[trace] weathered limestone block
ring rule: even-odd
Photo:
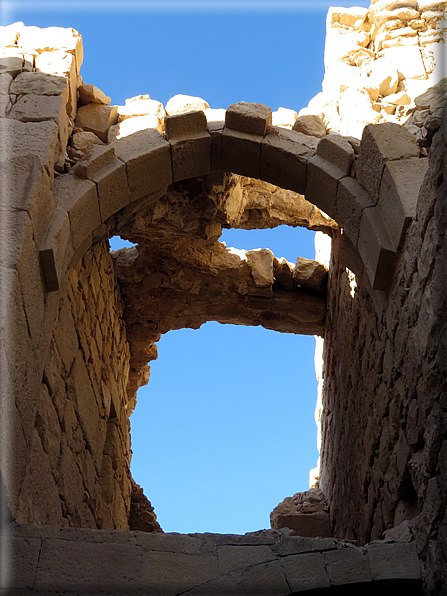
[[[258,179],[261,178],[260,171],[261,147],[263,136],[257,136],[236,131],[225,127],[221,136],[221,169],[224,171],[243,175]]]
[[[261,178],[273,184],[303,194],[306,186],[306,163],[315,153],[318,142],[316,138],[293,131],[269,127],[262,143],[261,162]]]
[[[393,544],[385,544],[379,542],[366,545],[367,553],[371,567],[372,577],[374,581],[384,580],[394,578],[396,579],[405,577],[409,579],[420,580],[421,576],[420,563],[417,553],[416,545],[414,542],[401,544],[397,543]]]
[[[204,100],[200,98],[191,96],[183,95],[179,94],[171,98],[166,105],[165,111],[167,115],[173,115],[185,113],[191,111],[204,111],[210,108],[209,104]]]
[[[328,270],[326,266],[316,261],[306,259],[302,257],[298,257],[292,273],[293,280],[301,287],[313,291],[324,291],[327,278]]]
[[[432,104],[444,103],[447,99],[447,77],[445,77],[432,87],[431,87],[426,91],[415,98],[415,104],[418,110],[431,109]]]
[[[76,121],[76,126],[88,131],[95,133],[102,141],[107,142],[107,139],[109,128],[117,123],[118,117],[116,106],[107,106],[102,104],[90,103],[90,104],[80,107],[77,112]]]
[[[320,116],[311,114],[299,116],[295,121],[292,130],[308,135],[313,136],[319,138],[323,138],[326,134],[326,128],[324,122]]]
[[[394,249],[398,251],[407,226],[416,215],[416,210],[419,192],[428,168],[428,159],[414,157],[406,159],[387,162],[385,166],[379,193],[378,206],[382,213],[394,245]]]
[[[21,72],[11,84],[9,92],[18,95],[30,94],[50,96],[61,96],[66,101],[68,101],[69,93],[68,81],[65,77],[36,72]]]
[[[352,546],[349,548],[322,553],[325,566],[330,582],[330,586],[339,586],[351,584],[359,584],[373,581],[368,559],[361,549]]]
[[[357,248],[364,264],[370,282],[373,289],[386,291],[390,285],[393,275],[396,259],[396,254],[394,249],[393,242],[387,230],[386,223],[380,210],[376,207],[365,208],[362,212]]]
[[[334,219],[335,215],[335,203],[339,181],[345,176],[344,172],[329,162],[316,155],[309,160],[307,166],[307,178],[305,192],[306,199],[315,205],[325,213]]]
[[[274,509],[270,515],[271,527],[275,529],[288,528],[294,530],[295,535],[309,537],[332,537],[332,531],[326,498],[320,490],[316,489],[311,489],[305,493],[298,493],[292,497],[288,497]]]
[[[272,125],[281,127],[291,129],[296,121],[298,115],[296,111],[289,109],[280,107],[278,110],[272,113]]]
[[[415,139],[405,128],[393,123],[385,123],[378,125],[370,124],[365,127],[362,138],[359,155],[356,165],[356,174],[359,181],[365,189],[367,189],[374,201],[377,203],[384,165],[384,164],[389,161],[414,157],[419,157],[419,148]]]
[[[107,146],[95,144],[91,144],[80,161],[75,165],[72,171],[76,175],[81,178],[90,178],[90,179],[102,169],[112,163],[115,159],[115,150],[113,146]]]
[[[354,158],[354,150],[350,143],[343,136],[333,133],[326,136],[318,143],[316,153],[320,157],[335,166],[346,175],[349,175]]]
[[[44,28],[40,28],[32,26],[28,26],[19,29],[18,43],[20,47],[28,48],[32,48],[40,53],[48,51],[61,50],[65,50],[75,56],[76,60],[76,69],[78,74],[81,67],[83,59],[83,51],[81,35],[75,30],[71,28],[52,27]]]
[[[101,217],[101,221],[105,221],[109,217],[127,205],[130,201],[131,197],[127,182],[126,167],[124,163],[118,159],[114,159],[111,163],[90,175],[88,177],[97,184],[98,192],[99,205]]]
[[[166,116],[165,121],[165,134],[171,145],[172,155],[173,181],[183,180],[206,174],[210,172],[210,159],[211,137],[207,129],[207,121],[203,111],[192,111],[185,113],[172,116]]]
[[[68,264],[74,253],[71,242],[71,235],[70,222],[68,213],[65,209],[57,208],[48,227],[44,238],[39,249],[39,254],[40,264],[45,291],[48,293],[59,290],[59,280],[61,280],[66,270]]]
[[[133,201],[153,192],[168,187],[172,182],[172,170],[170,145],[157,130],[150,129],[140,131],[129,137],[115,141],[113,145],[117,158],[126,163],[128,185]]]
[[[339,181],[336,199],[335,212],[335,216],[336,220],[343,229],[344,233],[348,236],[355,247],[357,243],[359,232],[362,211],[367,207],[371,207],[375,204],[361,185],[354,179],[350,177],[346,177]]]
[[[148,98],[138,99],[126,100],[126,106],[118,106],[119,122],[132,117],[147,115],[151,115],[155,116],[161,121],[165,116],[165,111],[161,102]]]
[[[86,105],[90,103],[95,103],[109,106],[111,102],[111,97],[106,96],[104,92],[95,86],[91,84],[87,84],[83,82],[81,77],[78,75],[77,86],[77,90],[79,94],[79,106]]]
[[[274,277],[277,282],[285,289],[291,290],[296,289],[297,285],[292,276],[294,265],[288,262],[286,259],[282,258],[279,263],[274,269]]]
[[[152,129],[156,129],[161,135],[164,131],[164,125],[163,120],[160,120],[156,115],[147,115],[145,116],[139,116],[128,118],[117,124],[110,127],[108,134],[108,143],[112,143],[116,140],[126,137],[143,130]]]
[[[74,150],[85,152],[88,147],[92,144],[103,145],[103,143],[98,136],[91,132],[78,132],[72,135],[70,142]]]
[[[28,94],[19,98],[12,108],[10,112],[9,116],[22,122],[29,122],[52,121],[59,123],[61,127],[67,128],[68,124],[68,117],[66,113],[65,104],[64,100],[59,96],[45,96],[32,94]]]
[[[293,593],[311,590],[316,590],[330,587],[330,583],[322,553],[316,552],[312,553],[306,553],[298,555],[287,556],[281,560],[281,566],[285,574],[289,586]]]
[[[273,285],[273,253],[268,249],[255,249],[246,252],[246,259],[251,268],[251,274],[253,278],[255,286],[262,287],[269,287]]]
[[[2,140],[0,147],[0,161],[8,160],[15,157],[32,154],[37,156],[41,161],[45,165],[50,168],[50,175],[53,171],[53,164],[57,161],[60,150],[60,146],[58,136],[58,126],[53,122],[22,123],[20,121],[8,118],[2,118],[0,121],[0,137]]]
[[[71,237],[73,248],[75,252],[79,249],[95,228],[99,226],[101,221],[96,185],[92,181],[83,179],[70,172],[70,173],[59,177],[55,180],[53,190],[56,201],[59,207],[66,210],[69,215],[71,231]]]
[[[268,126],[272,124],[272,113],[270,108],[262,104],[241,102],[229,106],[226,111],[225,120],[225,127],[242,133],[260,136],[265,135]]]
[[[23,55],[0,55],[0,74],[8,74],[13,77],[17,76],[18,74],[22,72],[23,59]]]

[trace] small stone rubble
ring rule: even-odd
[[[297,493],[292,497],[288,497],[274,509],[270,515],[271,527],[278,530],[284,528],[288,528],[293,531],[293,535],[299,536],[329,538],[333,536],[330,519],[329,508],[325,495],[320,489],[312,489],[303,493]]]

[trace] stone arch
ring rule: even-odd
[[[406,228],[415,214],[417,193],[427,168],[427,160],[419,157],[419,147],[411,134],[398,125],[390,123],[366,126],[361,142],[338,134],[330,134],[320,140],[304,134],[271,126],[271,110],[266,106],[241,102],[226,109],[225,121],[208,122],[202,110],[166,117],[164,136],[154,129],[143,130],[106,146],[92,146],[87,154],[69,173],[56,179],[53,190],[57,206],[39,251],[45,290],[50,292],[58,289],[58,281],[92,243],[101,227],[115,213],[147,196],[155,201],[164,195],[168,186],[176,182],[223,171],[231,172],[262,180],[301,194],[335,220],[343,230],[343,259],[360,278],[364,273],[373,290],[386,291],[390,285],[397,256]],[[420,184],[413,184],[415,177]]]

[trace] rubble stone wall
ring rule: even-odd
[[[360,283],[355,287],[352,274],[338,263],[339,240],[334,241],[333,262],[330,272],[328,304],[329,308],[325,334],[323,409],[322,416],[321,487],[328,498],[335,536],[358,539],[363,543],[380,538],[387,529],[402,525],[402,533],[413,534],[425,569],[428,593],[434,594],[447,585],[447,394],[446,375],[447,371],[446,296],[447,268],[445,236],[446,223],[447,109],[444,109],[443,129],[436,133],[430,150],[428,174],[419,195],[417,214],[406,235],[393,285],[388,294],[366,292]]]

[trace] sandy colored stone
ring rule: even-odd
[[[68,89],[68,85],[67,80],[63,77],[50,75],[45,73],[29,72],[26,72],[19,74],[11,84],[9,92],[18,95],[31,94],[51,96],[58,96],[67,97]]]
[[[161,102],[147,98],[139,99],[135,98],[124,106],[118,106],[119,122],[131,117],[147,115],[156,116],[159,120],[163,119],[165,115],[165,111]]]
[[[73,173],[74,173],[81,178],[91,178],[103,168],[112,163],[115,159],[115,150],[113,146],[106,146],[95,144],[91,144],[86,151],[83,157],[76,165],[73,169]]]
[[[203,111],[191,111],[186,113],[172,116],[166,116],[165,121],[165,132],[166,138],[170,141],[181,139],[191,138],[192,139],[198,136],[208,135],[207,128],[207,121]]]
[[[75,150],[80,151],[85,151],[90,144],[95,144],[102,145],[103,143],[99,137],[92,132],[76,132],[71,138],[71,145]]]
[[[59,152],[58,126],[53,122],[23,123],[17,120],[6,118],[0,119],[0,134],[4,144],[0,148],[0,161],[8,160],[13,157],[22,155],[33,154],[39,157],[43,163],[52,166],[56,162]]]
[[[315,153],[318,142],[317,138],[302,133],[275,128],[269,128],[267,133],[262,142],[260,177],[268,182],[299,193],[304,194],[306,183],[306,163]]]
[[[110,127],[108,134],[108,142],[110,143],[116,140],[126,137],[143,130],[154,129],[162,134],[164,131],[164,126],[163,121],[156,116],[152,115],[148,115],[144,116],[139,116],[125,119],[117,124]]]
[[[246,259],[251,268],[251,272],[255,285],[261,287],[267,287],[272,285],[274,280],[273,277],[273,253],[268,249],[254,249],[246,252]]]
[[[7,56],[2,55],[4,56],[0,56],[0,74],[8,74],[14,77],[22,72],[23,62],[23,56],[19,55]]]
[[[65,50],[74,55],[76,59],[76,67],[78,74],[81,67],[83,58],[82,38],[80,34],[75,30],[71,28],[54,27],[42,28],[31,26],[27,26],[19,30],[18,44],[23,47],[32,48],[40,53],[42,52],[56,50]]]
[[[293,126],[293,130],[304,134],[313,136],[319,138],[323,138],[326,134],[326,128],[321,118],[317,115],[302,115],[297,118]]]
[[[298,257],[292,273],[292,278],[300,287],[314,291],[323,291],[327,280],[328,270],[326,266],[316,261],[306,259],[302,257]]]
[[[281,107],[278,110],[272,113],[272,125],[286,128],[291,129],[296,121],[298,114],[293,110]]]
[[[342,171],[345,175],[349,175],[354,158],[354,150],[350,143],[341,135],[331,133],[326,136],[318,143],[316,153],[318,156],[332,164]]]
[[[339,181],[345,176],[344,172],[336,166],[320,157],[316,155],[307,160],[307,177],[305,191],[305,195],[307,200],[314,204],[325,213],[333,218],[335,215],[335,200]]]
[[[44,96],[32,94],[28,94],[19,98],[12,108],[10,112],[9,116],[22,122],[29,122],[52,121],[57,123],[61,127],[68,128],[68,118],[66,112],[66,108],[64,100],[59,96]]]
[[[225,117],[225,124],[226,128],[246,134],[261,136],[265,134],[268,126],[272,124],[272,113],[270,108],[262,104],[242,102],[228,106]]]
[[[107,142],[107,137],[109,128],[117,123],[118,116],[116,106],[107,106],[102,104],[90,103],[90,104],[80,107],[77,112],[76,121],[76,126],[83,128],[86,131],[92,132],[98,136],[103,142]]]
[[[8,73],[2,73],[4,74],[0,74],[0,94],[5,95],[9,94],[9,88],[11,83],[13,79],[12,75]]]
[[[191,111],[195,111],[199,110],[204,111],[210,108],[209,104],[204,100],[200,98],[191,96],[184,95],[176,95],[170,99],[166,105],[165,110],[167,115],[174,115],[183,113]]]
[[[111,98],[105,95],[105,93],[95,86],[91,84],[84,83],[81,78],[77,85],[77,90],[79,94],[79,105],[81,106],[86,105],[90,103],[95,103],[109,106],[111,102]]]

